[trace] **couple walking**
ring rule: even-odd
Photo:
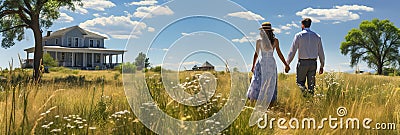
[[[296,82],[303,94],[303,95],[314,94],[315,78],[317,67],[317,57],[320,61],[319,73],[322,74],[324,70],[323,70],[325,58],[320,36],[311,30],[310,27],[312,22],[310,18],[306,18],[301,21],[302,27],[302,31],[296,34],[293,41],[290,51],[286,60],[282,54],[279,45],[279,41],[274,35],[271,23],[267,22],[263,23],[260,32],[261,39],[257,40],[252,69],[253,75],[250,86],[248,90],[247,95],[250,100],[255,100],[257,101],[255,109],[262,112],[266,111],[270,103],[276,103],[277,99],[277,67],[273,55],[275,48],[280,59],[285,66],[285,72],[288,73],[290,69],[289,65],[292,61],[297,51],[298,53],[298,61],[296,71]],[[305,84],[307,81],[307,88]]]

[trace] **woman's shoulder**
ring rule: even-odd
[[[275,41],[278,42],[279,42],[279,39],[278,38],[274,38]]]
[[[279,45],[279,39],[278,38],[274,38],[275,42],[274,40],[275,47],[277,45]]]

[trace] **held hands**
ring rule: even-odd
[[[291,66],[287,65],[285,67],[285,73],[288,73],[290,69],[290,67]]]

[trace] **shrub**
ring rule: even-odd
[[[57,72],[69,74],[75,74],[73,70],[68,68],[62,67],[53,67],[49,68],[49,71],[53,72]]]
[[[114,67],[114,70],[119,71],[121,73],[135,73],[136,71],[136,67],[133,63],[127,62],[128,63],[124,63]]]
[[[161,66],[157,66],[153,68],[151,68],[151,71],[160,73],[162,69]]]
[[[383,74],[387,76],[399,76],[400,74],[400,70],[399,70],[395,68],[384,68],[383,70]]]
[[[114,76],[114,80],[118,80],[120,76],[120,73],[115,73]]]
[[[45,53],[43,56],[43,65],[46,66],[53,67],[57,67],[58,66],[58,62],[55,60],[53,58],[49,53]]]

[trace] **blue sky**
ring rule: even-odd
[[[105,42],[107,48],[120,49],[127,49],[128,53],[124,57],[126,61],[132,61],[140,51],[147,52],[153,66],[164,64],[165,68],[178,69],[190,68],[195,64],[200,65],[207,60],[221,70],[224,69],[224,61],[232,67],[238,67],[242,70],[247,70],[252,61],[254,51],[252,44],[259,34],[258,25],[265,21],[270,21],[275,29],[276,37],[280,40],[280,44],[283,54],[287,57],[294,34],[300,31],[300,20],[304,17],[309,17],[313,19],[312,29],[321,35],[326,56],[326,70],[345,71],[353,70],[349,67],[349,57],[341,54],[339,48],[345,36],[350,29],[358,27],[361,21],[375,18],[382,19],[390,19],[396,26],[400,26],[400,19],[396,11],[400,2],[393,0],[374,1],[370,0],[286,0],[276,1],[254,0],[235,0],[231,1],[221,0],[206,0],[202,1],[188,0],[162,1],[104,0],[82,0],[84,5],[73,12],[66,9],[60,9],[61,16],[48,30],[54,31],[63,28],[78,25],[85,29],[106,35],[109,39]],[[17,61],[19,53],[24,60],[27,54],[22,49],[33,46],[34,39],[31,30],[26,30],[25,39],[9,49],[0,48],[0,68],[8,67],[8,62],[14,59],[14,65],[19,66]],[[278,71],[282,72],[283,64],[277,58]],[[363,62],[359,66],[361,70],[369,70]],[[291,62],[291,68],[295,69],[295,62]]]

